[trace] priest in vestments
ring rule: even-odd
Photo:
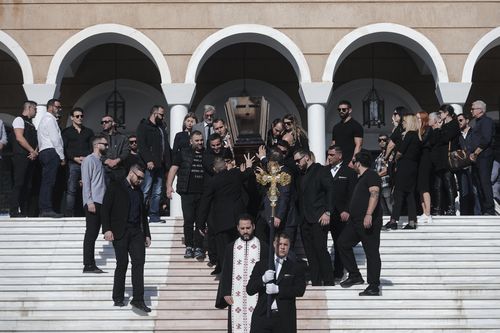
[[[246,291],[247,284],[254,266],[259,261],[266,258],[268,251],[268,245],[260,241],[254,235],[255,227],[255,223],[252,217],[246,213],[240,216],[237,226],[237,229],[240,236],[236,241],[228,245],[224,254],[224,262],[220,278],[215,307],[222,309],[228,307],[228,332],[235,333],[249,333],[250,329],[252,314],[257,302],[257,295],[249,296]]]

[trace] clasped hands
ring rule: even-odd
[[[273,294],[277,294],[279,291],[279,286],[274,283],[270,283],[270,282],[275,280],[275,271],[273,270],[267,270],[262,277],[262,281],[266,284],[266,293],[270,295]]]

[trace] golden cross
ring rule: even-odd
[[[256,178],[258,183],[264,186],[270,184],[267,193],[267,195],[271,203],[273,218],[277,201],[280,194],[277,185],[285,186],[291,183],[291,175],[285,172],[281,172],[280,167],[278,163],[274,161],[269,161],[267,167],[269,173],[263,172],[257,173]]]

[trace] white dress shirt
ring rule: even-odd
[[[286,260],[286,256],[285,258],[280,258],[275,254],[274,259],[275,257],[275,280],[277,280],[284,262]],[[271,310],[276,310],[278,309],[277,305],[276,300],[274,300],[271,307]]]
[[[54,148],[60,159],[64,161],[64,153],[63,142],[60,129],[58,125],[55,117],[50,113],[46,112],[42,117],[39,124],[37,132],[38,142],[40,152],[46,149]]]
[[[332,167],[330,171],[331,171],[332,177],[335,177],[342,164],[342,162],[341,162],[336,165],[337,166]]]

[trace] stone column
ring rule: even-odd
[[[438,98],[440,104],[451,104],[454,108],[456,114],[459,114],[463,113],[463,106],[466,101],[472,85],[472,83],[464,82],[439,82],[436,88],[436,94]]]
[[[31,100],[37,103],[37,113],[34,119],[33,118],[33,123],[37,129],[41,118],[47,111],[46,104],[48,100],[54,98],[56,92],[57,84],[23,84],[24,89],[28,100]]]
[[[329,101],[333,84],[332,82],[310,83],[301,83],[299,91],[303,102],[307,107],[307,127],[310,150],[315,154],[316,162],[324,164],[326,159],[325,152],[326,148],[325,125],[325,107]]]
[[[320,104],[312,104],[307,107],[308,131],[309,145],[310,149],[314,154],[316,158],[316,162],[323,164],[325,163],[325,107]]]
[[[196,88],[195,84],[188,84],[170,83],[168,84],[162,84],[161,86],[168,104],[170,107],[170,122],[169,126],[170,136],[170,143],[172,147],[176,133],[182,131],[183,120],[188,111],[190,105],[194,96],[195,88]],[[173,217],[182,218],[181,198],[179,194],[174,193],[170,204],[170,216]],[[175,190],[176,187],[176,178],[173,184]]]

